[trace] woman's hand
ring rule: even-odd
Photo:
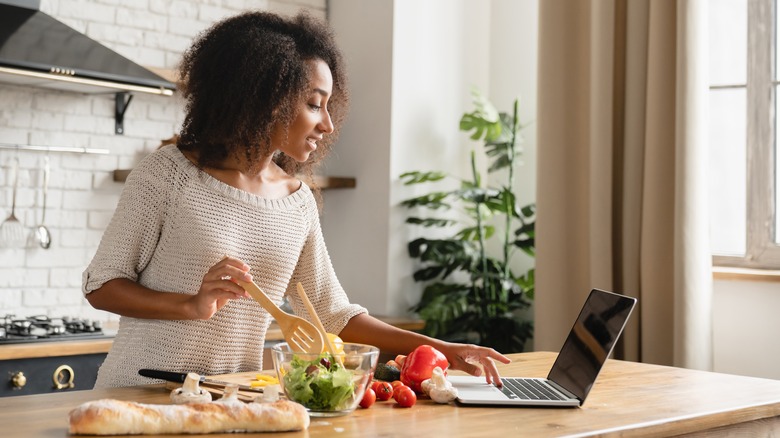
[[[210,268],[204,276],[197,294],[193,296],[190,301],[192,308],[194,319],[209,319],[231,299],[237,299],[249,296],[245,290],[233,281],[233,279],[240,279],[244,281],[252,281],[252,277],[248,272],[250,267],[240,260],[226,256]]]
[[[484,370],[486,382],[501,386],[500,375],[495,364],[495,360],[505,364],[511,363],[510,359],[491,348],[468,344],[446,343],[438,347],[442,353],[446,356],[450,364],[450,369],[460,370],[475,376],[481,376]]]

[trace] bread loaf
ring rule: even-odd
[[[286,400],[280,400],[273,403],[245,403],[238,401],[223,403],[218,402],[177,405],[146,404],[110,399],[103,399],[82,404],[70,412],[70,434],[101,435],[161,434],[196,434],[242,432],[276,432],[302,430],[308,428],[310,421],[307,411],[302,405]]]

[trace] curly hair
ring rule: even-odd
[[[186,100],[185,117],[177,145],[182,151],[196,151],[200,167],[217,165],[230,155],[244,153],[251,167],[258,165],[260,157],[270,154],[272,129],[278,124],[289,127],[309,93],[311,71],[306,61],[322,59],[329,67],[333,77],[333,88],[328,107],[335,131],[318,143],[318,147],[304,164],[280,153],[273,160],[290,175],[298,174],[311,175],[313,167],[329,154],[346,114],[349,99],[344,63],[331,29],[323,22],[303,12],[290,19],[268,12],[253,11],[244,13],[222,20],[200,34],[185,53],[179,68],[182,92]]]

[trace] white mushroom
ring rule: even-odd
[[[204,389],[199,387],[200,377],[197,373],[188,373],[182,387],[173,390],[170,395],[171,400],[174,404],[197,403],[207,403],[211,401],[212,397],[210,393]]]
[[[281,389],[280,385],[276,384],[271,384],[264,387],[263,391],[263,395],[259,396],[254,399],[254,402],[263,403],[271,403],[275,402],[279,400],[279,393]]]
[[[239,392],[239,388],[237,384],[229,384],[224,387],[223,394],[221,398],[215,402],[220,403],[231,403],[240,402],[238,396]]]
[[[458,392],[446,378],[443,371],[440,367],[435,367],[432,372],[432,377],[422,382],[421,386],[424,392],[428,394],[433,401],[437,403],[445,404],[457,398]]]

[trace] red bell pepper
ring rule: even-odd
[[[449,364],[447,359],[444,354],[429,345],[421,345],[409,354],[403,362],[400,379],[403,383],[413,389],[416,393],[421,394],[422,390],[421,385],[424,380],[431,378],[434,368],[438,366],[445,372]]]

